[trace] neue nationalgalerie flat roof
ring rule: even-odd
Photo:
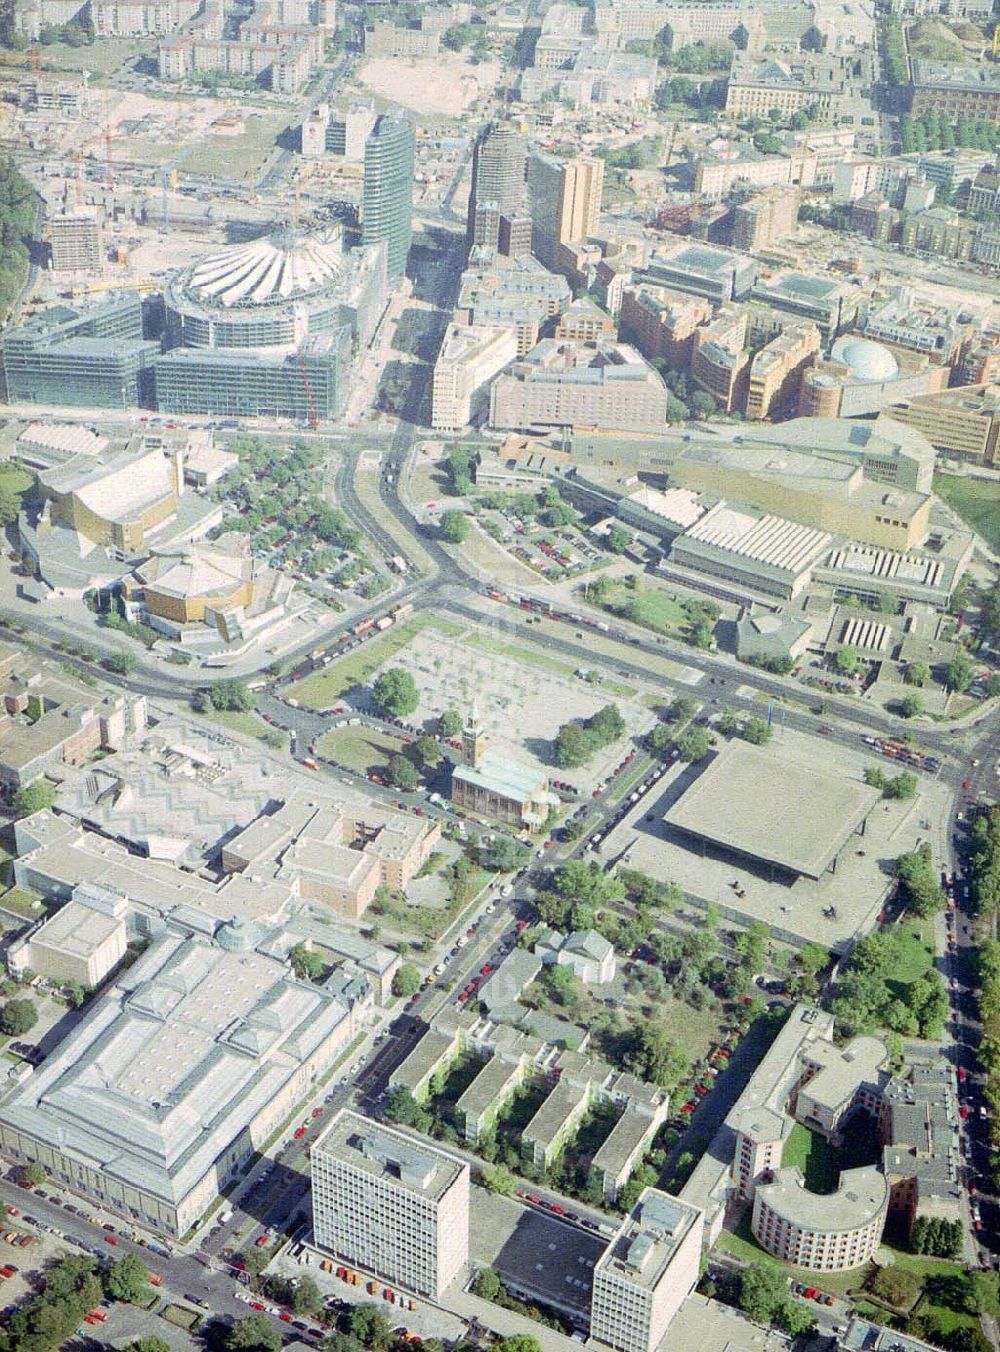
[[[880,800],[880,791],[852,778],[806,767],[772,746],[756,747],[740,740],[729,743],[665,815],[665,822],[702,839],[810,878],[821,878],[848,839]]]

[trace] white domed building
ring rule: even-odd
[[[306,421],[336,417],[343,407],[356,357],[369,343],[388,299],[384,244],[344,251],[340,232],[312,233],[285,229],[247,243],[225,246],[194,261],[171,277],[164,292],[166,351],[155,363],[156,406],[164,412],[280,416]]]
[[[899,374],[899,364],[889,348],[882,344],[854,335],[842,335],[833,343],[830,353],[831,361],[843,363],[857,380],[868,382],[891,380]]]
[[[804,373],[800,389],[799,415],[814,417],[846,417],[870,415],[902,398],[936,391],[947,386],[949,367],[932,365],[926,357],[904,349],[896,349],[854,333],[842,335],[835,340],[826,359],[819,359]]]

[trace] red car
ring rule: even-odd
[[[550,1208],[553,1214],[561,1216],[565,1215],[565,1208],[559,1204],[553,1203]]]
[[[321,1117],[324,1111],[322,1107],[316,1107],[312,1112],[313,1119]]]
[[[300,1140],[306,1133],[306,1129],[303,1125],[295,1130],[293,1137],[296,1140]]]
[[[464,1003],[468,1001],[469,997],[469,992],[464,990],[460,992],[457,998],[459,1003]]]
[[[104,1234],[104,1241],[110,1245],[117,1246],[119,1242],[117,1236],[109,1234]]]
[[[270,1242],[270,1235],[265,1232],[259,1236],[255,1242],[255,1246],[259,1248],[267,1246]]]
[[[491,974],[493,970],[492,966],[489,964],[485,964],[480,970],[480,975],[485,977]]]
[[[969,1114],[968,1106],[962,1104],[959,1109],[962,1119],[967,1119]]]
[[[7,1205],[6,1210],[8,1215],[15,1217],[20,1215],[20,1212],[18,1208],[12,1205]]]
[[[278,1316],[279,1320],[286,1323],[292,1323],[292,1315],[286,1311],[281,1311]]]
[[[682,1105],[680,1112],[683,1114],[689,1114],[694,1112],[696,1106],[694,1102],[689,1102]]]
[[[817,1289],[813,1287],[806,1287],[803,1293],[806,1299],[814,1299],[817,1294]]]
[[[522,919],[517,921],[516,928],[518,931],[522,931],[527,928],[528,922]]]
[[[258,1301],[250,1301],[248,1306],[252,1309],[259,1311],[264,1311],[265,1307],[263,1303]]]
[[[535,1205],[541,1205],[541,1199],[538,1195],[531,1193],[526,1193],[525,1196],[526,1200]]]
[[[965,1083],[967,1076],[967,1070],[963,1067],[959,1067],[957,1072],[959,1083]],[[16,1210],[8,1209],[9,1212],[14,1215],[18,1214]]]

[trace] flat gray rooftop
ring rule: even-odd
[[[826,872],[845,843],[876,805],[882,793],[859,780],[814,769],[784,755],[774,746],[756,747],[738,740],[724,747],[687,791],[665,814],[665,822],[705,841],[778,866],[796,874],[818,879]]]
[[[414,1136],[365,1118],[344,1108],[312,1148],[313,1156],[325,1155],[375,1179],[386,1180],[409,1192],[436,1202],[468,1167],[462,1161]]]

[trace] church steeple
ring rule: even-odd
[[[481,760],[485,747],[485,736],[480,723],[478,701],[474,696],[468,720],[462,732],[462,748],[464,763],[473,768],[477,767]]]

